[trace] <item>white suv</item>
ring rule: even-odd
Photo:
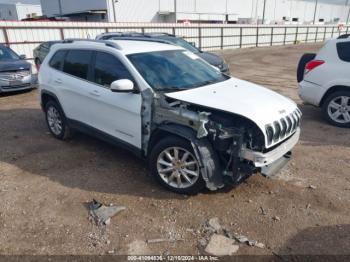
[[[298,69],[299,93],[301,99],[308,103],[322,108],[325,118],[332,124],[341,127],[350,127],[350,41],[347,34],[336,39],[328,40],[318,54],[305,54],[300,60]]]
[[[65,139],[72,130],[79,130],[130,149],[139,156],[149,160],[151,171],[158,181],[169,189],[178,193],[193,194],[206,187],[215,190],[227,184],[237,184],[250,175],[259,171],[267,176],[280,169],[290,158],[290,152],[299,139],[301,113],[294,102],[274,92],[254,84],[224,75],[196,55],[180,47],[152,41],[126,40],[117,41],[70,41],[55,45],[43,62],[39,75],[41,105],[45,113],[49,131],[58,139]]]

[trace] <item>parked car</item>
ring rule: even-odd
[[[317,54],[305,54],[300,60],[298,68],[299,95],[303,101],[310,104],[321,108],[326,119],[332,124],[339,127],[350,127],[350,41],[348,35],[329,40]]]
[[[25,56],[16,54],[12,49],[4,45],[0,44],[0,93],[5,92],[17,91],[30,89],[34,87],[34,80],[32,76],[31,65],[29,62],[25,61]]]
[[[125,32],[112,32],[108,33],[101,34],[96,37],[96,40],[107,40],[114,39],[116,40],[122,37],[133,37],[146,38],[150,38],[162,41],[180,46],[194,53],[206,61],[210,64],[218,68],[221,72],[226,74],[230,74],[229,65],[225,62],[223,58],[213,53],[203,51],[196,47],[194,43],[190,43],[183,39],[174,35],[169,34],[165,33],[149,33]]]
[[[39,69],[42,62],[49,52],[51,47],[55,44],[58,43],[63,42],[58,40],[56,41],[52,41],[44,42],[42,43],[33,50],[33,56],[35,64],[37,69]]]
[[[53,136],[59,139],[66,139],[73,130],[78,130],[115,144],[121,145],[149,161],[151,172],[160,183],[174,192],[190,194],[198,192],[205,187],[214,190],[229,184],[237,184],[249,176],[259,171],[268,176],[282,168],[290,158],[290,152],[299,139],[301,112],[293,101],[274,92],[257,85],[228,76],[215,69],[196,55],[181,47],[152,41],[117,40],[119,41],[71,41],[54,45],[41,67],[39,79],[41,105],[45,113],[48,127]]]

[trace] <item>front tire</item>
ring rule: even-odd
[[[333,125],[344,128],[346,127],[350,127],[350,91],[338,91],[328,96],[323,104],[323,113],[327,121]]]
[[[202,190],[205,187],[205,183],[202,177],[200,169],[200,165],[191,145],[187,140],[172,136],[163,139],[154,147],[150,155],[149,161],[152,174],[161,185],[176,193],[183,194],[196,194]]]
[[[51,134],[56,138],[62,140],[69,138],[71,133],[69,128],[66,122],[66,119],[62,110],[60,106],[54,101],[50,101],[46,103],[45,109],[46,119],[47,125]]]

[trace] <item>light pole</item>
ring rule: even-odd
[[[316,0],[315,7],[314,15],[313,24],[315,24],[316,20],[316,15],[318,4],[318,0]]]
[[[350,12],[350,6],[349,8],[346,22],[346,26],[349,22]],[[348,6],[349,2],[349,0],[346,1],[346,6]]]
[[[262,20],[262,24],[264,24],[265,16],[266,2],[266,0],[264,0],[263,9],[263,15]]]

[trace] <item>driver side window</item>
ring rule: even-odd
[[[95,65],[93,69],[93,74],[94,76],[93,81],[98,84],[109,88],[112,82],[117,80],[124,79],[128,79],[134,82],[133,78],[126,67],[114,56],[110,54],[102,52],[96,52]]]

